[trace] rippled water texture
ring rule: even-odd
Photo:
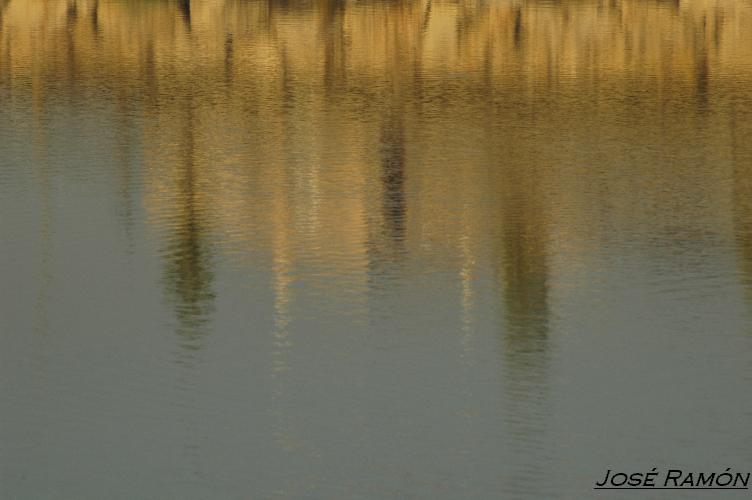
[[[752,4],[745,0],[484,1],[444,0],[0,0],[0,497],[11,499],[388,499],[588,498],[607,469],[646,471],[653,467],[714,472],[752,470]]]

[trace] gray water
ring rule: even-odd
[[[749,492],[596,492],[606,470],[751,471],[752,458],[752,4],[744,0],[667,2],[641,0],[529,2],[321,0],[0,0],[0,497],[10,499],[297,499],[684,498],[746,498]]]

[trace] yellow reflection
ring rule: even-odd
[[[127,82],[126,77],[137,77],[149,65],[166,86],[178,85],[200,72],[207,90],[231,74],[232,80],[278,82],[286,70],[331,91],[349,86],[360,86],[388,74],[392,84],[405,86],[415,74],[476,75],[485,72],[495,79],[516,78],[520,73],[534,82],[551,82],[574,75],[608,78],[636,74],[657,77],[660,89],[682,82],[704,93],[717,72],[749,75],[752,50],[745,22],[751,8],[747,2],[705,0],[683,3],[667,3],[636,0],[614,3],[605,8],[601,2],[524,3],[500,2],[492,5],[469,2],[349,2],[342,0],[323,0],[309,4],[207,0],[120,1],[116,0],[2,0],[0,7],[1,38],[13,79],[28,79],[36,71],[40,78],[75,78]]]
[[[463,282],[462,310],[471,311],[473,265],[481,238],[492,238],[506,312],[541,337],[546,329],[550,260],[563,247],[549,248],[551,235],[575,257],[599,229],[587,224],[589,202],[610,204],[623,226],[651,227],[674,208],[663,194],[667,186],[696,198],[699,186],[721,184],[723,171],[684,175],[661,167],[662,157],[613,166],[614,170],[639,167],[644,175],[606,178],[611,191],[593,194],[584,180],[589,165],[632,155],[628,147],[611,147],[602,137],[680,152],[693,132],[707,126],[707,148],[729,148],[731,106],[723,97],[725,88],[750,98],[752,75],[752,5],[744,1],[659,2],[647,0],[477,3],[468,1],[364,2],[321,0],[307,2],[209,0],[0,0],[0,81],[11,101],[30,102],[36,113],[63,100],[99,104],[110,95],[131,103],[141,120],[128,125],[143,142],[145,202],[151,220],[169,235],[169,287],[188,317],[204,317],[211,295],[207,234],[217,234],[217,250],[245,258],[271,253],[280,277],[299,266],[334,293],[341,289],[366,294],[368,275],[383,262],[398,262],[407,255],[441,260],[440,266],[456,268]],[[744,189],[751,174],[735,163],[736,213],[745,214]],[[523,168],[547,157],[549,167],[530,176]],[[690,226],[701,208],[689,201],[684,206]],[[284,205],[286,223],[265,223]],[[708,206],[723,206],[721,190],[710,193]],[[124,161],[122,181],[127,186],[136,175]],[[645,197],[658,200],[653,213],[637,202]],[[281,253],[279,242],[305,251]],[[565,225],[556,217],[572,214]],[[555,141],[566,133],[570,143]]]

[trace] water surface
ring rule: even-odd
[[[695,471],[752,470],[752,169],[752,4],[743,0],[648,1],[280,0],[0,0],[0,495],[13,499],[402,498],[623,498],[591,490],[607,469],[682,468]]]

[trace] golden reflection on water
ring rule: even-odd
[[[505,314],[507,354],[545,349],[549,308],[550,255],[569,255],[556,265],[567,268],[605,237],[593,220],[593,204],[607,212],[609,223],[642,234],[657,220],[671,226],[671,212],[683,212],[686,233],[694,232],[692,218],[723,220],[728,173],[722,169],[693,170],[686,141],[699,141],[717,157],[732,156],[734,223],[743,270],[750,276],[748,147],[741,143],[748,118],[752,67],[751,4],[739,1],[658,2],[639,0],[612,2],[399,2],[174,0],[150,1],[95,0],[35,1],[3,0],[0,4],[0,82],[6,103],[30,103],[39,117],[61,103],[117,103],[125,220],[130,219],[133,176],[144,185],[144,202],[151,219],[165,234],[165,282],[184,332],[196,331],[212,309],[212,263],[214,249],[246,262],[266,257],[274,275],[276,341],[286,345],[289,285],[301,272],[336,296],[339,289],[363,304],[375,278],[411,256],[459,270],[463,310],[472,309],[471,261],[486,259],[495,270]],[[133,173],[128,148],[139,148],[145,164],[143,171]],[[676,156],[672,169],[661,165]],[[667,188],[681,196],[665,196]]]
[[[534,455],[507,488],[523,488],[545,471],[544,441],[551,414],[549,393],[557,293],[593,285],[591,269],[616,268],[628,258],[671,259],[667,275],[681,275],[682,255],[702,261],[708,248],[734,248],[739,280],[752,297],[752,149],[748,143],[752,113],[752,4],[744,1],[503,1],[494,3],[434,0],[409,2],[182,0],[0,0],[0,101],[4,108],[30,112],[43,208],[39,322],[44,331],[54,213],[51,198],[56,167],[46,156],[50,117],[64,107],[78,117],[109,116],[117,142],[119,214],[131,240],[140,202],[159,239],[163,289],[175,320],[186,408],[197,409],[201,403],[190,395],[199,377],[196,368],[209,333],[222,286],[218,263],[228,262],[252,276],[258,267],[269,273],[265,289],[271,294],[270,401],[275,443],[286,452],[320,453],[291,402],[297,380],[295,357],[307,320],[333,317],[376,323],[403,307],[388,300],[435,278],[458,309],[457,349],[462,367],[464,435],[473,437],[473,372],[484,340],[477,330],[487,311],[484,277],[490,280],[505,403],[512,453]],[[192,475],[199,467],[198,437],[184,450]],[[406,317],[443,313],[444,303],[428,313],[411,309]],[[188,435],[199,425],[200,415],[188,415]],[[310,290],[308,310],[295,305]],[[451,275],[450,284],[434,276]]]
[[[3,0],[0,7],[3,36],[3,69],[6,77],[109,80],[151,75],[166,85],[180,85],[200,68],[205,92],[221,82],[247,81],[251,76],[269,83],[294,74],[297,79],[314,79],[316,89],[332,92],[389,76],[396,96],[422,77],[438,74],[455,78],[492,79],[522,77],[527,83],[556,81],[574,75],[595,79],[637,74],[656,77],[659,90],[680,84],[695,86],[697,94],[706,94],[708,84],[719,70],[738,75],[750,74],[746,24],[750,8],[747,3],[700,0],[691,3],[636,1],[604,2],[564,2],[554,5],[543,2],[480,4],[469,2],[354,3],[330,1],[306,2],[238,2],[227,0],[176,1],[64,0],[52,2]]]
[[[675,207],[659,194],[667,185],[721,208],[724,190],[701,191],[700,184],[728,185],[725,171],[711,169],[695,174],[657,167],[664,160],[654,148],[680,153],[685,140],[698,140],[720,156],[733,155],[735,225],[746,225],[747,148],[738,129],[748,121],[752,54],[749,25],[752,8],[748,3],[701,0],[690,2],[498,2],[292,2],[67,0],[54,2],[3,0],[0,4],[0,78],[6,103],[31,103],[38,117],[64,99],[75,103],[117,101],[122,140],[124,213],[129,214],[132,178],[126,144],[141,140],[146,169],[138,174],[146,190],[145,205],[156,223],[169,233],[167,285],[182,302],[182,317],[200,316],[211,300],[209,233],[223,251],[241,254],[255,248],[276,254],[281,226],[288,232],[289,248],[320,274],[335,274],[349,289],[361,290],[379,267],[411,255],[452,259],[459,234],[491,235],[508,317],[519,328],[545,334],[549,242],[570,245],[597,239],[595,227],[573,223],[588,218],[586,203],[608,203],[627,226],[643,226],[651,217]],[[606,164],[631,155],[638,159],[639,177],[602,173],[611,192],[592,193],[578,178],[589,163]],[[655,210],[625,210],[642,194],[657,199]],[[743,262],[750,262],[744,229],[738,229]],[[556,220],[563,207],[576,213],[565,224]],[[698,208],[679,202],[689,219]]]

